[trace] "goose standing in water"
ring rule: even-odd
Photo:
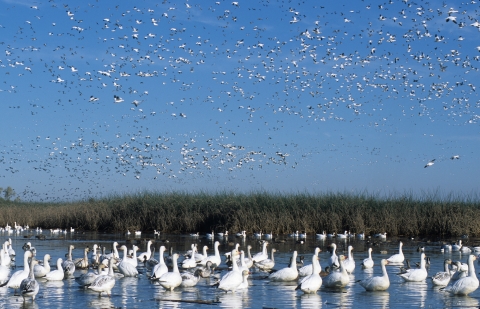
[[[336,254],[336,249],[337,247],[335,243],[332,243],[330,246],[331,254],[330,258],[328,260],[328,265],[332,270],[332,267],[336,268],[340,267],[338,259],[338,257]]]
[[[131,263],[127,261],[127,247],[123,244],[120,249],[124,251],[123,259],[122,260],[118,265],[117,267],[119,271],[123,276],[128,277],[136,277],[138,274],[137,268]]]
[[[355,263],[352,252],[353,248],[350,244],[348,247],[348,258],[344,261],[344,265],[345,269],[349,274],[353,273],[354,270],[356,265],[355,264]]]
[[[0,252],[0,287],[1,287],[7,284],[9,280],[10,276],[10,268],[3,265],[2,260],[3,262],[3,254],[4,253]],[[1,252],[1,248],[0,250]]]
[[[250,252],[252,247],[253,246],[249,245],[247,247],[247,257],[244,257],[244,261],[247,268],[251,268],[253,265],[253,259]]]
[[[399,264],[403,263],[405,259],[402,249],[403,244],[400,240],[399,245],[399,253],[393,255],[387,259],[390,265],[391,264]]]
[[[338,259],[338,260],[340,267],[340,271],[331,271],[323,280],[323,285],[328,288],[342,288],[346,286],[349,282],[350,281],[349,276],[344,267],[343,261],[345,260],[345,256],[344,255],[340,255]]]
[[[25,301],[27,297],[31,297],[33,301],[38,293],[39,289],[39,285],[34,276],[34,266],[39,262],[32,258],[31,259],[29,273],[28,278],[22,280],[22,281],[19,288],[22,296],[25,303]]]
[[[57,269],[55,270],[53,270],[46,274],[44,278],[49,281],[60,281],[64,279],[65,275],[64,271],[62,267],[62,262],[63,262],[61,258],[60,257],[57,261]]]
[[[253,259],[254,263],[256,263],[260,262],[268,258],[268,254],[267,249],[268,242],[266,241],[264,241],[262,247],[262,251],[258,253],[257,253],[252,257],[252,261]]]
[[[315,261],[315,263],[318,263],[318,267],[319,269],[318,274],[322,270],[319,261],[319,259],[312,259],[312,264],[309,264],[304,266],[300,268],[298,272],[300,277],[304,277],[312,274],[313,268],[313,261]],[[322,250],[318,247],[317,246],[314,252],[314,255],[318,257],[318,255],[321,251]]]
[[[16,292],[18,288],[19,290],[22,280],[28,278],[30,272],[29,267],[29,263],[28,259],[33,257],[33,255],[31,251],[26,251],[24,254],[24,269],[22,270],[17,271],[12,275],[7,284],[8,289],[9,288],[13,288],[14,290],[14,295]]]
[[[205,264],[199,263],[202,265],[204,265],[209,261],[213,263],[215,267],[219,267],[219,266],[221,263],[221,258],[218,247],[219,247],[220,243],[217,241],[215,241],[214,246],[214,250],[215,254],[207,257],[206,261],[205,259]]]
[[[113,258],[109,260],[109,270],[108,275],[99,275],[94,281],[88,288],[94,291],[99,293],[99,298],[101,295],[101,293],[105,292],[110,298],[111,294],[111,290],[112,290],[114,286],[116,281],[114,275],[113,267],[114,263],[114,259]]]
[[[293,252],[292,260],[289,266],[285,268],[279,270],[271,274],[270,273],[269,279],[272,281],[292,281],[297,279],[298,277],[298,272],[296,264],[297,255],[297,251]]]
[[[72,251],[74,248],[73,244],[72,246],[71,244],[69,247],[67,258],[62,264],[62,267],[65,273],[65,277],[67,277],[68,278],[73,276],[75,269],[75,264],[73,263],[72,256]]]
[[[372,248],[369,248],[368,251],[368,258],[365,258],[362,263],[362,267],[365,269],[373,268],[374,264],[374,262],[371,255],[372,251]]]
[[[241,272],[239,270],[237,263],[233,263],[232,266],[232,270],[225,274],[218,283],[218,289],[224,290],[226,292],[230,291],[234,292],[240,285],[243,281],[243,277]],[[234,249],[231,253],[231,257],[233,261],[238,255],[238,251]]]
[[[164,274],[160,277],[158,281],[162,287],[163,287],[168,290],[173,291],[173,289],[181,285],[182,281],[182,278],[179,272],[177,261],[179,256],[176,252],[172,257],[173,269],[171,272],[168,272]]]
[[[51,271],[51,266],[50,268],[49,262],[51,258],[49,254],[45,254],[43,264],[43,266],[38,264],[35,264],[34,269],[34,274],[35,278],[40,278],[45,276],[45,275]]]
[[[399,274],[405,281],[412,282],[418,282],[423,281],[427,278],[428,274],[426,269],[425,266],[425,253],[421,253],[420,269],[407,269],[405,273],[401,273]]]
[[[297,286],[296,290],[300,289],[302,291],[307,294],[314,293],[316,293],[320,288],[322,284],[322,279],[319,274],[321,270],[320,268],[319,259],[317,255],[317,251],[312,257],[312,273],[306,277],[301,280],[299,285]]]
[[[274,254],[276,251],[275,247],[274,249],[273,247],[271,250],[271,257],[269,260],[268,258],[263,260],[262,261],[257,263],[255,261],[254,265],[263,271],[270,271],[275,265]]]
[[[151,248],[152,242],[150,239],[147,243],[147,252],[144,252],[140,254],[137,256],[137,260],[143,262],[146,257],[147,261],[151,256]]]
[[[165,246],[161,246],[159,249],[159,262],[158,264],[154,266],[152,273],[151,279],[158,279],[164,274],[168,272],[168,268],[164,261],[164,252],[166,249],[166,247]]]
[[[82,258],[75,259],[73,262],[75,266],[76,269],[88,269],[89,265],[89,263],[88,254],[90,250],[88,247],[84,249],[84,257]]]
[[[182,281],[180,286],[183,287],[192,287],[196,285],[200,279],[202,270],[197,268],[193,274],[189,272],[183,272],[181,275]]]
[[[103,264],[98,264],[98,269],[97,273],[93,272],[88,272],[80,276],[75,278],[76,283],[80,285],[82,287],[87,287],[91,285],[95,280],[96,278],[102,274],[103,270],[106,266]]]
[[[442,272],[437,272],[437,274],[431,278],[434,285],[439,286],[447,286],[451,279],[451,273],[449,269],[449,265],[453,264],[451,259],[445,259],[444,264],[444,271]]]
[[[444,288],[444,292],[445,291],[455,295],[467,295],[471,293],[476,290],[479,286],[479,281],[476,275],[474,265],[474,261],[477,259],[475,255],[469,255],[468,260],[468,275],[454,282],[452,282]]]
[[[376,276],[368,278],[364,280],[360,281],[360,285],[365,288],[366,291],[384,291],[388,289],[390,285],[388,274],[386,270],[386,266],[389,262],[385,259],[382,259],[381,262],[382,272],[382,276]]]
[[[248,270],[243,270],[242,273],[242,282],[238,287],[237,289],[247,289],[249,286],[248,277],[250,273]]]

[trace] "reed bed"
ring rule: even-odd
[[[440,199],[428,195],[422,198],[416,198],[411,195],[384,197],[365,194],[350,194],[336,193],[314,194],[303,193],[295,194],[275,194],[262,192],[245,194],[225,193],[160,193],[144,192],[131,195],[120,195],[67,203],[14,202],[4,201],[0,202],[0,227],[9,224],[28,225],[32,228],[37,226],[45,229],[74,227],[78,230],[119,232],[129,230],[151,231],[156,230],[168,233],[208,232],[213,230],[217,232],[227,230],[231,233],[245,230],[250,233],[259,231],[284,234],[299,230],[309,233],[352,231],[369,234],[385,232],[392,236],[436,236],[447,237],[465,235],[480,236],[480,205],[478,199],[448,196]]]

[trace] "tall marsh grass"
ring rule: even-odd
[[[145,192],[132,195],[116,196],[68,203],[0,202],[0,226],[19,224],[45,228],[75,228],[88,231],[118,231],[135,230],[150,231],[157,230],[170,233],[203,232],[214,230],[235,232],[244,230],[248,232],[261,231],[282,234],[298,230],[313,234],[324,230],[328,232],[341,232],[345,231],[370,233],[385,232],[392,236],[405,235],[434,235],[446,237],[463,235],[480,236],[480,201],[451,197],[440,199],[429,196],[422,198],[415,198],[409,195],[382,198],[365,194],[328,193],[315,195],[306,193],[292,194],[253,193],[247,194],[223,193],[159,193]]]

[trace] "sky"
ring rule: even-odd
[[[480,99],[476,88],[480,86],[480,43],[479,4],[475,1],[231,1],[56,1],[0,0],[0,147],[0,187],[12,186],[22,201],[71,201],[142,192],[194,192],[349,193],[365,193],[385,196],[409,194],[421,197],[433,194],[478,197]]]

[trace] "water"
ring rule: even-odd
[[[197,286],[190,288],[177,288],[172,293],[149,281],[143,268],[138,278],[124,278],[119,274],[111,298],[104,296],[100,297],[92,291],[80,289],[73,279],[59,282],[40,282],[40,291],[35,301],[28,300],[24,306],[22,297],[12,295],[14,291],[5,287],[0,288],[0,308],[182,308],[327,308],[403,308],[408,307],[433,308],[452,308],[479,307],[480,290],[478,290],[465,297],[452,296],[434,287],[429,279],[423,283],[405,283],[398,275],[398,266],[387,266],[391,284],[386,292],[366,292],[356,281],[381,273],[380,260],[398,252],[398,239],[391,239],[373,244],[366,241],[331,239],[320,241],[310,238],[303,244],[297,244],[294,238],[285,237],[286,243],[274,243],[269,246],[269,251],[273,247],[278,250],[275,255],[276,269],[286,267],[294,249],[305,256],[305,264],[311,263],[311,256],[316,246],[321,247],[320,260],[323,268],[329,255],[327,248],[334,241],[338,246],[337,254],[346,254],[347,245],[352,245],[356,266],[354,273],[350,277],[350,284],[341,291],[328,290],[322,287],[316,294],[307,295],[295,290],[296,282],[286,283],[270,283],[265,279],[266,273],[252,270],[249,280],[251,285],[248,290],[226,293],[211,287],[215,279],[201,279]],[[45,253],[51,254],[50,264],[55,268],[57,258],[65,258],[69,244],[75,245],[74,258],[83,257],[83,249],[96,243],[109,249],[114,241],[129,245],[139,242],[140,252],[146,251],[146,242],[141,240],[154,235],[142,235],[142,238],[129,237],[119,234],[81,233],[52,236],[46,231],[47,239],[42,241],[34,238],[25,239],[23,235],[1,235],[5,240],[10,237],[17,255],[17,270],[23,268],[23,254],[22,245],[29,240],[37,251],[37,258],[42,260]],[[430,245],[403,239],[405,257],[411,260],[412,264],[419,261],[420,255],[416,250],[419,245],[425,245],[425,252],[431,258],[430,276],[443,269],[443,262],[446,257],[466,262],[467,255],[458,253],[441,253],[439,244]],[[158,258],[158,249],[160,245],[173,246],[176,252],[182,253],[189,249],[192,243],[197,243],[199,248],[209,245],[209,254],[213,254],[213,242],[205,238],[173,235],[162,235],[155,240],[154,245],[156,249],[155,258]],[[228,241],[219,239],[222,243],[220,247],[221,254],[231,251],[236,241],[240,243],[242,250],[248,245],[252,245],[252,254],[261,251],[261,244],[255,239],[242,240],[232,237]],[[372,257],[375,262],[374,270],[363,270],[360,265],[362,260],[368,256],[367,250],[369,246],[373,247]],[[173,300],[192,301],[202,300],[213,304],[203,304],[173,301]],[[224,263],[222,273],[226,272]],[[82,272],[77,270],[75,276]]]

